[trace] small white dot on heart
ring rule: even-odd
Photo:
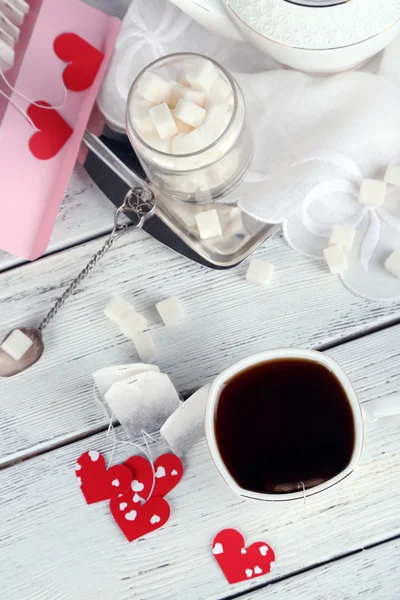
[[[124,502],[120,503],[119,507],[121,511],[125,510],[127,508],[128,504]]]
[[[215,555],[222,554],[224,551],[223,547],[221,543],[218,542],[214,545],[213,550],[213,554]]]
[[[254,571],[255,574],[260,574],[262,573],[262,569],[258,566],[255,566]]]
[[[135,492],[139,492],[143,490],[145,485],[137,480],[133,480],[131,484],[131,489]]]
[[[77,477],[77,479],[79,486],[82,486],[82,481],[81,477]]]
[[[125,519],[129,521],[134,521],[136,519],[137,513],[135,510],[131,510],[131,511],[125,514]]]
[[[171,473],[172,476],[177,476],[178,474],[178,472],[174,469]]]
[[[253,575],[253,571],[251,569],[247,569],[246,568],[245,573],[247,577],[248,578],[249,578]]]
[[[135,503],[139,503],[141,501],[141,497],[136,493],[135,493],[132,499],[133,502]]]
[[[270,564],[270,569],[272,569],[274,567],[275,563],[273,560]]]
[[[268,552],[268,546],[261,546],[259,549],[259,551],[262,556],[266,556],[266,555]]]
[[[114,479],[112,482],[112,486],[117,487],[119,487],[120,483],[118,479]]]
[[[100,456],[98,451],[89,451],[89,456],[93,462],[95,462],[99,459],[99,455]]]
[[[161,519],[160,518],[158,515],[153,515],[150,519],[150,523],[153,524],[159,523]]]
[[[77,471],[81,470],[82,466],[81,468],[81,465],[77,462],[75,466],[75,471]]]
[[[247,552],[246,548],[242,548],[241,550],[241,554],[246,554]]]
[[[165,468],[161,466],[159,466],[156,471],[155,473],[155,477],[157,478],[161,478],[165,476],[166,474]]]

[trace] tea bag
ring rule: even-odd
[[[121,424],[130,439],[134,439],[140,436],[143,431],[150,433],[159,430],[165,421],[181,403],[176,389],[167,375],[153,370],[147,370],[112,384],[110,388],[105,394],[105,399],[113,413]]]
[[[198,441],[204,436],[204,418],[210,384],[208,384],[198,390],[184,402],[174,411],[161,428],[160,432],[162,437],[175,454],[181,457]]]
[[[108,391],[115,382],[131,378],[133,376],[146,371],[160,372],[158,365],[151,365],[143,363],[136,363],[132,364],[128,364],[106,367],[98,370],[91,374],[97,387],[102,397]]]
[[[13,67],[15,59],[15,52],[12,46],[8,42],[10,37],[7,33],[0,29],[0,72],[5,73]]]

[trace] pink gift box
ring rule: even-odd
[[[83,134],[89,118],[120,28],[120,21],[91,7],[80,0],[31,0],[29,12],[22,27],[20,38],[16,47],[16,62],[13,70],[7,73],[7,79],[19,92],[35,102],[44,101],[56,108],[59,114],[72,129],[72,134],[54,157],[43,160],[35,157],[30,150],[29,143],[36,130],[29,122],[12,104],[0,95],[0,248],[27,259],[35,259],[43,253],[47,246],[59,207],[80,148]],[[57,37],[66,33],[74,33],[105,55],[90,87],[83,91],[66,91],[62,77],[67,64],[56,55],[53,45]],[[11,97],[26,113],[30,104],[12,92]],[[9,96],[10,91],[4,82],[0,80],[0,88]]]

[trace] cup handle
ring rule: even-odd
[[[394,394],[380,398],[364,403],[361,407],[363,418],[365,423],[374,423],[380,419],[400,415],[400,394]]]

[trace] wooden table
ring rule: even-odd
[[[304,502],[269,504],[247,501],[233,495],[213,467],[204,440],[196,445],[184,459],[185,477],[169,496],[173,516],[164,528],[129,545],[111,518],[107,502],[86,506],[77,485],[73,465],[82,452],[92,448],[109,455],[111,448],[105,416],[93,397],[91,372],[99,367],[138,360],[133,347],[102,314],[110,295],[121,294],[148,317],[159,354],[159,364],[184,395],[212,379],[223,368],[251,353],[279,346],[303,346],[327,351],[347,371],[362,403],[400,390],[400,306],[372,303],[352,295],[322,265],[295,254],[278,235],[256,253],[275,262],[277,270],[272,286],[264,291],[245,282],[245,265],[226,272],[211,271],[187,261],[142,233],[133,232],[120,239],[46,331],[46,354],[30,372],[0,383],[0,580],[2,600],[210,600],[238,598],[245,600],[289,599],[306,600],[398,600],[400,596],[400,424],[393,418],[367,433],[361,463],[350,479]],[[4,253],[0,254],[0,312],[2,333],[20,324],[35,325],[74,274],[101,245],[112,223],[112,206],[78,167],[65,196],[47,255],[31,264]],[[213,558],[210,545],[215,534],[224,527],[238,527],[250,543],[262,539],[274,547],[277,557],[275,569],[267,576],[229,587]],[[165,329],[157,317],[153,304],[170,295],[179,295],[189,319],[176,329]],[[114,462],[122,461],[133,453],[127,446],[118,446]],[[161,441],[151,443],[154,456],[166,450]]]

